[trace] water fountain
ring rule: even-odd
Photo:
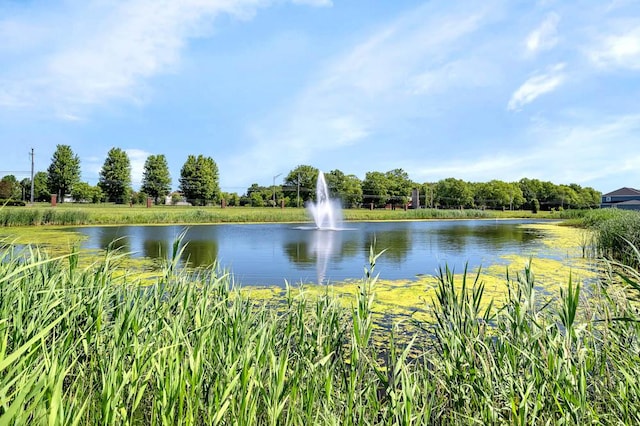
[[[340,201],[329,197],[329,193],[323,172],[319,171],[316,188],[316,202],[311,202],[307,204],[307,209],[314,221],[317,230],[339,230],[341,225],[342,219],[341,208]]]

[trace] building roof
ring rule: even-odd
[[[602,195],[606,197],[621,196],[640,196],[640,191],[636,189],[627,187],[623,187],[612,192],[605,194]]]
[[[615,204],[616,206],[620,206],[629,205],[629,206],[634,205],[640,205],[640,200],[631,200],[627,201],[621,202]]]

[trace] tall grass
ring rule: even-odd
[[[84,210],[68,210],[70,209],[59,210],[51,208],[47,209],[32,209],[23,207],[21,208],[4,208],[0,209],[0,226],[6,227],[17,226],[48,225],[80,225],[89,223],[89,213]]]
[[[218,207],[155,206],[151,208],[136,206],[111,205],[105,206],[64,203],[55,207],[5,207],[0,210],[0,227],[43,225],[105,225],[124,224],[229,223],[305,222],[311,220],[304,208],[267,208],[233,207],[223,209]],[[343,218],[348,221],[454,219],[521,218],[559,218],[572,211],[560,212],[541,212],[535,215],[527,211],[495,211],[470,209],[460,210],[429,209],[405,210],[400,208],[395,210],[378,209],[374,210],[362,209],[343,209]]]
[[[604,209],[595,211],[585,216],[582,221],[583,225],[590,228],[594,231],[593,236],[593,247],[595,256],[602,257],[621,262],[634,267],[640,267],[639,259],[635,251],[635,247],[640,247],[640,212],[611,208],[613,209]]]
[[[145,286],[119,265],[121,254],[110,251],[101,261],[80,270],[77,252],[58,258],[48,258],[35,249],[2,251],[0,262],[0,424],[239,424],[243,425],[356,424],[637,424],[640,420],[639,317],[631,302],[609,285],[590,289],[587,298],[582,287],[570,279],[560,295],[548,300],[538,293],[532,269],[505,280],[506,301],[501,306],[484,308],[484,288],[478,276],[465,276],[460,282],[447,268],[440,272],[437,293],[432,302],[433,322],[416,324],[431,339],[400,339],[393,325],[383,343],[373,341],[372,307],[378,284],[373,251],[352,308],[344,310],[328,293],[312,300],[303,290],[289,289],[281,303],[253,301],[234,286],[233,277],[218,268],[192,275],[177,267],[181,244],[176,240],[172,256],[154,285]],[[627,276],[637,284],[638,276]]]

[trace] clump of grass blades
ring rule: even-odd
[[[629,211],[617,209],[604,209],[586,216],[584,223],[594,230],[594,246],[596,256],[603,257],[636,267],[640,266],[640,264],[633,248],[640,246],[640,213],[636,211]]]
[[[93,424],[334,424],[585,423],[589,422],[633,424],[640,420],[640,368],[637,358],[640,332],[637,313],[629,300],[619,298],[608,285],[594,288],[586,299],[582,288],[570,280],[558,299],[541,299],[531,268],[506,281],[507,300],[498,308],[484,303],[484,288],[478,277],[463,275],[462,282],[448,269],[441,271],[436,296],[433,301],[434,323],[419,325],[433,337],[424,348],[413,341],[398,340],[394,325],[383,351],[373,343],[372,307],[378,285],[374,250],[352,308],[346,310],[327,294],[314,299],[288,288],[284,300],[278,305],[250,300],[234,286],[233,278],[219,267],[193,275],[178,267],[183,246],[178,239],[162,274],[154,285],[145,286],[118,265],[123,254],[111,250],[100,262],[79,270],[78,253],[49,259],[36,249],[3,251],[0,263],[0,424],[76,423]]]
[[[16,226],[49,225],[76,225],[87,224],[89,219],[89,212],[82,210],[75,210],[35,209],[22,207],[20,208],[8,208],[0,209],[0,225],[5,227]]]

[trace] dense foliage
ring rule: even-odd
[[[344,207],[387,208],[404,207],[415,204],[411,199],[415,190],[419,196],[418,203],[421,207],[451,209],[479,209],[549,211],[572,209],[587,209],[599,207],[601,194],[591,187],[582,187],[577,184],[557,184],[536,179],[523,178],[516,182],[507,182],[496,179],[486,182],[469,182],[452,176],[435,182],[414,182],[405,170],[398,168],[384,172],[368,171],[363,180],[336,168],[324,174],[332,198],[341,200]],[[273,181],[266,185],[254,183],[242,194],[221,191],[218,167],[212,157],[189,155],[180,172],[178,201],[183,197],[195,205],[215,204],[222,199],[227,206],[236,205],[258,207],[272,206],[301,207],[315,199],[316,182],[320,170],[310,165],[297,165],[279,182],[275,181],[281,174],[272,177]],[[124,151],[114,147],[109,153],[101,174],[100,188],[109,201],[126,202],[143,202],[146,196],[152,197],[156,203],[171,192],[171,176],[165,155],[151,155],[146,159],[140,191],[130,198],[131,175],[126,173],[128,160]],[[58,194],[72,194],[72,184],[79,183],[79,161],[68,146],[59,145],[46,180],[51,192]],[[28,198],[29,192],[24,189],[31,183],[27,179],[17,185],[0,183],[0,196],[10,191],[14,197]],[[84,201],[100,198],[100,194],[87,195],[87,186],[75,192],[74,199]],[[42,190],[42,179],[36,179],[35,199],[43,201],[49,197]]]
[[[214,203],[220,198],[219,175],[217,164],[211,157],[189,155],[181,170],[180,177],[180,190],[187,200],[196,205],[206,205],[209,203]]]
[[[51,194],[56,194],[58,202],[64,202],[64,196],[70,193],[74,185],[80,181],[80,159],[72,150],[70,146],[66,145],[57,145],[56,151],[54,152],[51,163],[48,169],[48,173],[47,180],[48,188]]]
[[[155,204],[159,203],[161,197],[164,197],[170,193],[171,189],[171,178],[167,162],[165,156],[161,154],[159,155],[151,155],[147,157],[144,166],[143,177],[141,191],[145,193],[154,199]]]
[[[179,243],[174,244],[175,257],[152,282],[142,282],[118,265],[118,257],[112,253],[83,270],[78,253],[59,259],[48,259],[36,251],[4,251],[0,269],[0,387],[2,391],[1,424],[283,424],[635,424],[640,422],[640,363],[640,317],[629,300],[612,285],[594,286],[585,298],[582,286],[569,280],[558,296],[539,293],[531,269],[505,282],[506,298],[498,310],[485,303],[482,284],[467,276],[460,280],[447,270],[441,271],[435,297],[424,305],[433,313],[433,321],[417,323],[409,329],[397,323],[379,329],[373,324],[380,319],[371,311],[379,283],[371,266],[349,308],[343,308],[329,293],[313,300],[301,290],[286,289],[280,302],[255,301],[232,286],[233,279],[222,270],[192,275],[178,271]],[[639,275],[626,276],[638,288]],[[412,331],[408,338],[401,339],[401,331]]]
[[[100,185],[93,186],[85,182],[80,182],[76,184],[71,192],[71,195],[74,201],[79,202],[86,202],[97,203],[101,202],[104,198],[104,194],[102,190]]]
[[[597,257],[604,257],[616,261],[621,262],[632,267],[640,268],[640,256],[635,248],[640,247],[640,212],[611,208],[591,211],[578,221],[585,226],[593,230],[593,239],[592,246],[594,250],[593,255]]]
[[[121,203],[129,203],[131,192],[131,167],[129,158],[126,152],[120,148],[114,147],[108,153],[102,168],[99,174],[99,186],[109,202]]]
[[[19,200],[23,199],[23,188],[17,180],[14,175],[6,175],[0,179],[0,198],[5,199],[10,199]]]
[[[302,206],[309,201],[315,201],[315,196],[316,182],[318,177],[319,171],[317,168],[307,165],[299,165],[288,173],[284,180],[282,191],[288,202],[287,204],[293,206]]]

